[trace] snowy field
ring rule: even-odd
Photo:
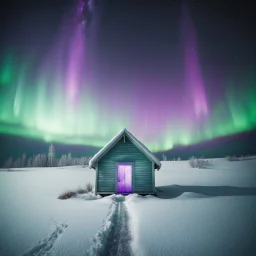
[[[148,255],[256,255],[256,160],[230,161],[223,159],[212,159],[206,168],[202,169],[191,168],[187,161],[164,162],[160,171],[156,173],[157,196],[140,196],[135,194],[127,196],[111,196],[94,200],[87,200],[83,195],[66,200],[57,200],[58,195],[68,189],[75,189],[95,180],[95,171],[87,168],[77,167],[51,168],[31,168],[4,170],[0,170],[0,255]]]

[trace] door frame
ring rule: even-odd
[[[128,193],[121,193],[124,194],[129,194],[133,193],[134,189],[133,188],[133,182],[134,166],[134,162],[116,162],[116,166],[115,179],[115,193],[118,194],[118,165],[131,165],[132,167],[131,173],[132,177],[131,182],[132,180],[131,188],[132,186],[132,191]]]

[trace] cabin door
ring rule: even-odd
[[[117,192],[120,193],[131,193],[132,191],[132,165],[130,164],[118,164],[117,177],[117,184],[118,184],[117,188]]]

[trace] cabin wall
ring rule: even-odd
[[[97,183],[96,185],[98,193],[116,193],[116,164],[122,162],[133,162],[133,171],[132,175],[133,179],[132,183],[133,189],[133,193],[148,194],[154,193],[154,170],[152,170],[152,163],[126,136],[125,143],[122,137],[119,142],[116,143],[113,148],[102,157],[98,163],[97,174]]]

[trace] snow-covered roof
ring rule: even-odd
[[[112,138],[113,139],[108,143],[97,153],[94,156],[90,161],[89,164],[89,168],[91,168],[95,169],[95,165],[112,147],[124,136],[122,135],[126,135],[134,145],[146,155],[157,167],[157,169],[160,169],[161,168],[161,164],[157,157],[143,144],[137,139],[125,128],[118,133],[118,134]]]

